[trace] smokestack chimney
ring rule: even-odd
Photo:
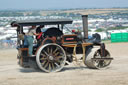
[[[88,15],[82,15],[83,25],[84,38],[87,39],[88,39]]]

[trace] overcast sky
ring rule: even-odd
[[[128,7],[128,0],[0,0],[0,9],[58,9],[73,8],[104,8],[119,7]]]

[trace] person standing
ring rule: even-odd
[[[40,25],[40,26],[36,28],[36,33],[40,35],[35,38],[38,40],[39,40],[43,37],[41,37],[43,33],[41,30],[42,27],[43,29],[44,25]]]
[[[40,35],[36,36],[37,42],[37,46],[40,46],[42,42],[43,38],[42,34],[43,36],[43,32],[41,30],[44,26],[45,25],[40,25],[38,28],[37,26],[36,33]]]
[[[26,40],[27,38],[29,52],[28,52],[30,57],[36,56],[34,55],[33,55],[32,51],[33,53],[33,44],[34,36],[33,38],[34,35],[38,36],[39,34],[36,33],[36,26],[31,26],[33,27],[29,28],[27,35],[27,36]]]

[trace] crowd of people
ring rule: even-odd
[[[0,40],[0,49],[12,48],[16,48],[17,44],[16,40],[11,40],[3,39],[5,40]]]

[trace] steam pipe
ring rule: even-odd
[[[84,39],[88,39],[88,15],[82,15],[83,25],[84,38]]]

